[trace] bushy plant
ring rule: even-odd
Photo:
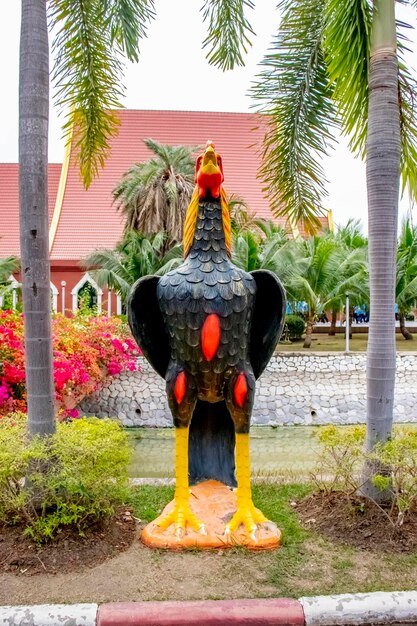
[[[326,492],[337,490],[342,491],[349,495],[355,493],[359,486],[358,481],[358,468],[363,457],[363,449],[365,437],[365,426],[359,425],[340,428],[334,425],[329,425],[319,430],[318,439],[322,445],[318,457],[316,470],[313,475],[313,480],[320,489]]]
[[[59,423],[55,434],[49,438],[36,437],[29,440],[26,433],[26,416],[22,414],[12,414],[0,420],[0,523],[7,524],[24,522],[27,533],[37,541],[41,541],[53,538],[59,529],[66,525],[76,527],[81,534],[90,525],[111,514],[125,500],[128,478],[128,466],[131,454],[126,433],[115,421],[87,418]]]
[[[285,324],[288,329],[288,335],[290,340],[300,340],[305,331],[305,320],[298,315],[294,314],[290,314],[285,317]]]
[[[320,490],[326,492],[339,491],[348,498],[360,494],[361,482],[361,469],[366,461],[371,462],[373,466],[383,468],[385,473],[377,474],[373,477],[374,486],[383,491],[390,490],[392,497],[389,506],[382,509],[391,525],[396,528],[402,525],[406,516],[417,511],[417,429],[398,425],[394,427],[391,439],[376,446],[372,453],[365,450],[365,426],[338,427],[333,425],[325,427],[319,431],[318,438],[322,445],[315,470],[311,477]]]
[[[397,526],[402,525],[405,515],[414,509],[417,504],[417,430],[402,426],[396,426],[393,437],[383,444],[378,445],[373,453],[369,455],[371,460],[375,460],[380,466],[390,468],[389,476],[379,475],[374,476],[373,481],[376,487],[382,491],[390,489],[392,493],[392,504],[390,512],[391,521]]]
[[[120,373],[125,370],[135,370],[138,350],[125,323],[117,317],[90,317],[83,315],[68,318],[57,314],[53,320],[54,375],[58,416],[78,417],[78,413],[75,408],[82,398],[96,389],[107,379]],[[0,415],[13,411],[26,411],[26,406],[23,333],[23,314],[0,310]]]

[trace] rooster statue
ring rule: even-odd
[[[237,479],[237,510],[223,529],[227,539],[243,524],[247,534],[256,541],[257,527],[269,521],[252,503],[249,457],[249,429],[255,391],[255,382],[266,366],[280,337],[284,317],[285,297],[283,287],[274,274],[262,269],[248,273],[236,267],[231,260],[231,221],[226,195],[222,184],[224,179],[221,155],[216,153],[213,143],[208,141],[204,152],[196,161],[195,189],[186,214],[184,229],[184,261],[180,266],[161,277],[149,276],[139,279],[132,288],[128,304],[128,318],[132,332],[144,355],[153,367],[166,381],[166,392],[175,427],[176,443],[176,459],[175,466],[176,486],[172,510],[157,522],[160,528],[167,529],[173,524],[173,534],[181,539],[189,528],[202,534],[206,532],[204,520],[197,517],[190,507],[190,486],[210,478],[232,487],[236,487],[235,468]]]

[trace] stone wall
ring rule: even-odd
[[[273,357],[268,367],[258,382],[252,423],[259,425],[321,424],[332,423],[345,424],[363,422],[365,418],[366,399],[366,386],[365,373],[366,357],[365,353],[333,354],[313,353],[308,355],[296,353],[286,353]],[[79,408],[84,414],[102,417],[116,417],[127,426],[167,427],[173,425],[165,395],[165,384],[144,359],[139,358],[140,371],[124,373],[115,379],[106,387],[85,399]],[[397,372],[394,414],[396,421],[417,421],[417,354],[402,353],[397,355]]]

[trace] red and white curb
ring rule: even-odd
[[[306,626],[342,626],[397,624],[417,625],[417,591],[409,591],[405,592],[383,592],[348,594],[330,596],[300,597],[300,602],[304,611]]]
[[[276,599],[170,602],[126,602],[102,604],[46,605],[20,606],[0,606],[0,626],[269,626],[375,626],[391,624],[413,626],[417,626],[417,590],[407,592],[382,592],[309,597],[304,597],[297,600],[281,598]]]

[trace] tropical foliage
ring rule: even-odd
[[[186,211],[195,185],[194,180],[195,159],[193,155],[195,148],[191,147],[164,145],[147,138],[144,142],[155,156],[149,160],[134,165],[123,177],[112,192],[117,206],[123,213],[125,217],[125,231],[136,230],[148,235],[153,235],[162,231],[169,233],[166,244],[181,241]]]
[[[261,111],[267,115],[268,127],[263,164],[261,172],[268,187],[270,199],[277,215],[290,216],[293,222],[303,221],[307,229],[314,231],[318,226],[317,215],[321,210],[326,193],[326,177],[319,156],[329,154],[329,148],[335,145],[337,129],[349,136],[351,149],[363,156],[365,152],[368,126],[368,82],[372,33],[375,10],[369,0],[362,0],[353,3],[348,0],[281,0],[278,5],[282,12],[281,24],[270,50],[261,63],[262,70],[253,91]],[[401,126],[403,187],[407,186],[412,197],[417,198],[417,120],[413,106],[417,96],[417,80],[403,61],[405,33],[400,33],[397,41],[400,57],[398,83]]]
[[[77,316],[72,319],[57,315],[53,320],[53,352],[54,378],[56,394],[56,409],[59,417],[78,417],[78,412],[76,407],[83,397],[96,389],[109,378],[125,370],[136,370],[137,347],[131,338],[127,328],[119,318]],[[0,416],[13,411],[26,411],[27,403],[25,380],[23,323],[23,315],[9,311],[0,311]]]
[[[90,270],[90,274],[101,288],[107,288],[118,293],[125,302],[131,286],[140,278],[147,275],[164,273],[182,262],[183,258],[181,245],[174,245],[164,254],[164,249],[167,236],[163,231],[150,237],[136,231],[128,231],[122,241],[116,245],[115,250],[103,249],[94,251],[84,260],[83,265]]]
[[[400,234],[397,249],[396,284],[396,303],[398,307],[399,320],[401,332],[405,339],[409,340],[413,338],[412,334],[408,331],[405,325],[405,321],[406,317],[417,303],[417,227],[413,226],[410,219],[407,219],[403,222]]]
[[[16,271],[17,271],[19,267],[19,263],[17,258],[13,256],[11,256],[4,258],[0,258],[0,287],[3,285],[8,284],[10,276]]]

